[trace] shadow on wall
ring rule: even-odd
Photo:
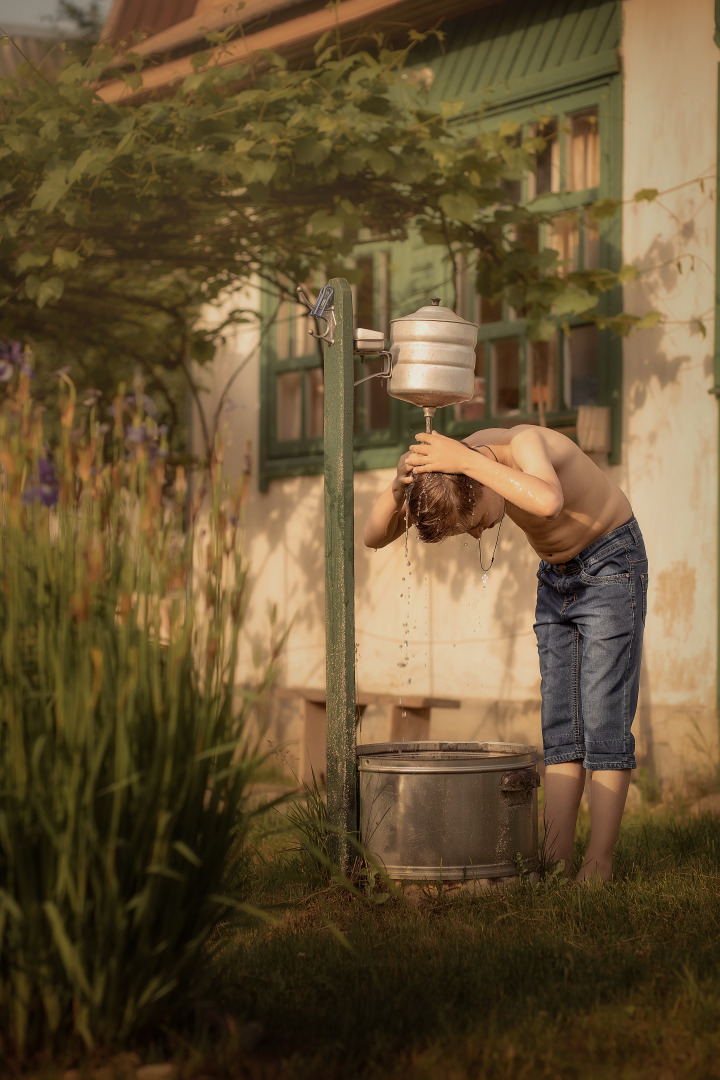
[[[700,342],[708,339],[704,319],[712,319],[712,310],[694,312],[685,318],[678,318],[675,308],[686,306],[691,282],[696,290],[698,284],[692,276],[701,272],[713,274],[703,260],[695,257],[692,251],[685,251],[685,244],[692,242],[696,235],[695,219],[680,225],[673,237],[657,238],[636,264],[640,269],[640,278],[625,287],[625,307],[631,311],[657,310],[663,314],[663,323],[657,329],[637,331],[629,340],[630,347],[626,349],[624,404],[628,418],[644,408],[653,383],[662,391],[679,380],[681,372],[698,361],[690,354],[672,355],[667,351],[668,339],[678,329]],[[711,379],[713,372],[713,352],[708,344],[702,359],[703,375]],[[712,280],[708,285],[708,302],[714,303]]]
[[[324,512],[322,479],[318,477],[274,480],[269,494],[251,501],[248,518],[248,536],[253,538],[250,559],[251,576],[253,582],[250,603],[256,608],[264,604],[277,606],[280,630],[289,632],[286,652],[306,648],[308,640],[315,641],[318,625],[324,624]],[[253,647],[262,650],[267,644],[265,621],[256,617],[252,625],[261,624],[252,637]],[[315,685],[323,685],[324,669],[318,674],[307,678]]]

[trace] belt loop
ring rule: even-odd
[[[639,546],[640,538],[640,530],[636,519],[634,516],[627,522],[627,526],[630,532],[636,547]]]

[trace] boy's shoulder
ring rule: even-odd
[[[477,431],[464,440],[469,446],[479,446],[485,444],[513,445],[524,444],[530,444],[543,445],[550,450],[556,451],[577,449],[576,444],[565,435],[553,429],[532,424],[519,424],[511,427],[494,429],[488,428]]]
[[[551,428],[537,425],[523,424],[508,429],[509,438],[507,442],[511,445],[543,445],[550,455],[573,456],[579,455],[584,457],[576,442],[561,432]]]

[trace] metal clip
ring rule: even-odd
[[[334,295],[334,288],[326,284],[320,291],[314,305],[310,300],[301,285],[296,289],[299,300],[308,308],[309,315],[316,319],[322,320],[326,325],[326,329],[322,334],[310,329],[309,334],[318,340],[324,341],[330,345],[334,345],[336,322],[333,303]],[[329,308],[329,314],[325,314]]]

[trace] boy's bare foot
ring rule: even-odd
[[[592,856],[585,859],[575,878],[576,882],[582,884],[602,884],[612,880],[612,869],[613,871],[612,859],[593,858]]]

